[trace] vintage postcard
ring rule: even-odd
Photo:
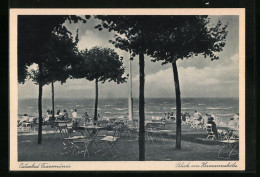
[[[215,8],[201,9],[179,9],[167,8],[165,9],[10,9],[10,128],[10,171],[209,171],[245,171],[245,9],[231,8],[219,9]]]

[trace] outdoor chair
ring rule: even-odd
[[[114,127],[113,134],[111,135],[106,136],[99,141],[106,143],[104,144],[106,144],[105,148],[106,150],[108,149],[113,157],[117,156],[120,152],[120,150],[118,146],[117,147],[117,143],[120,138],[120,129],[122,125],[118,125]],[[107,154],[102,154],[105,155]]]
[[[195,121],[191,121],[189,122],[190,124],[190,128],[194,128],[195,130],[196,126]]]
[[[120,137],[124,135],[128,135],[131,139],[133,137],[132,132],[130,127],[129,129],[129,126],[124,124],[122,125],[121,126],[119,130],[120,136]]]
[[[71,136],[73,137],[68,137],[64,138],[63,142],[63,146],[62,153],[65,154],[78,154],[78,150],[76,145],[75,145],[74,141],[78,139],[82,139],[86,137],[83,136]]]
[[[236,130],[228,129],[225,133],[223,132],[221,133],[225,135],[225,139],[221,139],[221,141],[220,141],[222,144],[218,153],[218,158],[226,159],[230,159],[232,155],[233,156],[238,156],[239,154],[239,134],[238,130]]]
[[[89,158],[89,146],[93,140],[88,139],[84,138],[81,138],[79,139],[74,140],[74,144],[75,144],[77,154],[83,153],[84,156],[83,156],[85,160],[86,156],[86,152]]]
[[[203,123],[200,121],[194,121],[195,130],[196,129],[202,129],[203,127]]]
[[[157,137],[161,140],[163,140],[165,136],[166,134],[167,136],[169,132],[170,134],[170,130],[166,130],[164,129],[165,127],[165,123],[147,123],[145,127],[147,141],[148,143],[151,139],[151,141],[154,142],[154,138]]]
[[[116,120],[116,118],[110,118],[109,121],[110,124],[115,124]]]
[[[99,121],[95,121],[94,124],[98,126],[106,128],[103,130],[100,130],[103,132],[97,135],[99,137],[105,137],[106,136],[106,132],[109,131],[110,131],[110,126],[111,128],[109,121],[107,120],[97,120]]]
[[[237,130],[229,130],[230,134],[229,136],[231,137],[228,139],[233,140],[239,140],[239,131]]]
[[[229,139],[229,135],[227,131],[225,130],[218,129],[217,132],[218,130],[218,136],[220,141],[227,140]]]
[[[61,135],[66,136],[67,136],[68,132],[67,127],[67,123],[61,122],[63,123],[56,123],[55,127],[56,125],[56,132],[59,132]]]
[[[207,140],[213,140],[217,139],[214,133],[212,128],[212,124],[207,124],[206,126],[207,136]]]
[[[185,121],[182,120],[181,124],[183,125],[187,125],[188,123],[189,122]]]
[[[233,156],[238,156],[239,154],[239,139],[234,140],[232,139],[228,139],[226,140],[222,140],[221,142],[222,144],[218,153],[218,158],[221,159],[230,159],[232,155]]]

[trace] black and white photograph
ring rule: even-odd
[[[159,9],[155,11],[151,9],[54,9],[50,10],[38,9],[10,9],[10,105],[10,168],[15,171],[46,170],[141,170],[243,170],[245,165],[245,9]]]

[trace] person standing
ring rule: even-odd
[[[78,126],[78,122],[76,121],[77,115],[77,109],[75,109],[72,113],[72,118],[73,126],[74,128]]]
[[[77,118],[77,109],[75,109],[72,113],[72,118],[75,119]]]

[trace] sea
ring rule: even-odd
[[[218,124],[226,124],[235,114],[239,112],[239,98],[182,98],[181,103],[181,109],[183,113],[189,112],[191,116],[193,115],[195,110],[196,110],[203,115],[207,114],[214,114],[216,120]],[[98,112],[101,118],[123,118],[127,115],[128,111],[128,98],[114,98],[104,99],[100,98],[98,101]],[[55,98],[55,112],[66,109],[70,117],[73,110],[77,108],[78,117],[82,116],[86,111],[91,117],[94,113],[94,107],[95,101],[94,99],[74,98]],[[176,102],[175,98],[145,98],[145,119],[150,120],[154,117],[164,117],[164,113],[176,113]],[[38,117],[38,98],[20,98],[18,101],[18,117],[24,114],[34,117]],[[51,99],[45,98],[42,101],[42,106],[43,114],[47,114],[47,109],[52,110]],[[139,118],[138,112],[139,108],[139,102],[138,98],[133,98],[133,106],[134,118],[137,119]]]

